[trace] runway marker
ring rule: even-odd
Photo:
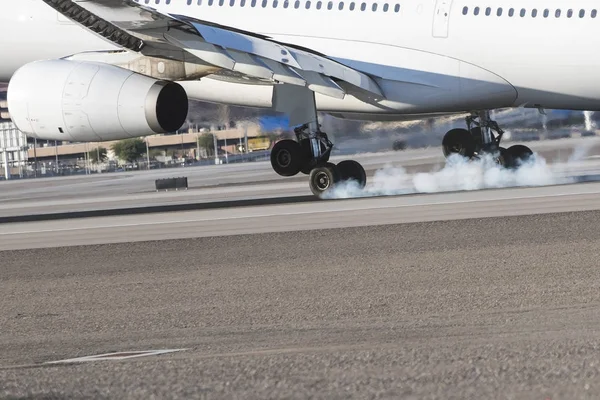
[[[175,352],[187,350],[188,349],[165,349],[163,350],[133,351],[127,352],[118,352],[95,355],[55,361],[46,362],[45,364],[55,364],[70,363],[85,362],[96,361],[117,360],[121,360],[140,357],[158,355]]]

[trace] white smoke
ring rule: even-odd
[[[586,159],[590,154],[594,146],[597,146],[599,141],[597,140],[588,140],[575,148],[573,152],[570,156],[568,160],[568,164],[580,162]]]
[[[331,199],[393,195],[413,193],[431,193],[513,187],[528,186],[543,186],[569,182],[570,180],[558,171],[547,164],[544,158],[535,153],[531,158],[516,169],[507,169],[497,164],[492,156],[485,156],[476,160],[469,160],[459,155],[453,155],[448,158],[444,167],[439,170],[426,173],[408,174],[404,168],[388,165],[376,172],[365,188],[361,189],[355,181],[341,182],[334,188],[324,194],[322,198]]]
[[[341,182],[332,189],[323,194],[321,198],[328,199],[334,199],[381,196],[413,193],[415,191],[410,189],[411,179],[410,175],[406,173],[405,169],[401,167],[395,167],[388,165],[383,168],[376,171],[374,175],[370,180],[368,185],[364,188],[360,188],[357,182],[352,180]]]

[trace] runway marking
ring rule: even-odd
[[[173,224],[181,224],[196,223],[206,221],[223,221],[239,219],[260,218],[265,218],[279,216],[304,215],[330,213],[346,211],[356,211],[374,209],[386,209],[429,206],[451,205],[492,202],[497,201],[509,201],[530,199],[553,198],[563,197],[600,194],[600,191],[592,191],[588,192],[562,193],[557,194],[524,196],[487,199],[464,200],[458,201],[445,201],[410,204],[404,204],[388,205],[368,207],[356,207],[342,208],[334,210],[315,210],[292,212],[285,212],[265,214],[247,215],[223,217],[179,220],[144,222],[125,224],[94,226],[90,226],[71,228],[49,229],[24,231],[0,232],[0,236],[36,234],[43,233],[69,232],[87,230],[122,228],[150,226]],[[367,200],[370,198],[358,198],[355,200]],[[385,195],[382,199],[386,199]]]
[[[125,352],[118,352],[95,355],[62,360],[46,362],[45,364],[55,364],[70,363],[85,362],[96,361],[117,360],[121,360],[141,357],[158,355],[175,352],[183,351],[188,349],[165,349],[163,350],[135,351]]]

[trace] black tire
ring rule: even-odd
[[[305,158],[303,155],[301,147],[299,143],[293,140],[281,140],[275,144],[271,152],[271,156],[270,157],[273,170],[278,174],[282,176],[293,176],[299,173],[304,163]]]
[[[364,169],[361,164],[353,160],[345,160],[337,164],[337,168],[339,172],[341,181],[352,180],[356,181],[359,184],[360,188],[365,188],[367,179],[366,173]]]
[[[444,156],[448,157],[453,154],[459,154],[470,159],[474,155],[476,147],[476,142],[471,133],[467,129],[456,128],[447,132],[443,139],[442,143]]]
[[[500,146],[498,150],[499,152],[497,159],[496,157],[496,162],[500,165],[505,168],[511,168],[512,162],[512,158],[510,154],[505,148],[501,147]]]
[[[340,181],[340,176],[339,171],[336,165],[331,163],[323,163],[312,169],[309,176],[309,185],[311,190],[314,195],[319,196],[333,187]]]
[[[530,160],[533,155],[532,150],[528,147],[523,145],[514,145],[506,149],[510,159],[510,164],[509,168],[518,168],[524,163]]]

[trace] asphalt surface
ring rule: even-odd
[[[0,398],[328,398],[540,398],[598,398],[600,394],[600,276],[597,259],[600,242],[600,211],[568,213],[245,235],[2,252],[0,275]],[[119,351],[184,348],[178,353],[120,361],[102,361],[63,365],[43,364],[63,359]]]
[[[0,399],[227,398],[262,399],[280,398],[533,399],[600,399],[600,273],[597,265],[600,245],[600,183],[593,183],[349,199],[245,205],[234,200],[225,206],[190,211],[0,224]],[[56,184],[46,206],[52,209],[79,202],[94,204],[94,196],[80,190],[85,187],[107,204],[143,195],[121,183],[101,197],[93,177]],[[41,189],[7,182],[1,210],[17,209],[12,204],[39,206]],[[119,360],[56,364],[52,362],[97,354],[180,348],[174,353]],[[253,198],[285,183],[235,182],[235,196]],[[207,187],[198,191],[212,193],[201,201],[217,202],[224,187]],[[145,182],[134,174],[129,182]]]

